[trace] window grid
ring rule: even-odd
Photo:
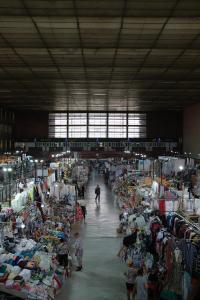
[[[89,132],[88,137],[91,138],[106,138],[107,134],[107,127],[105,126],[98,126],[95,125],[87,127],[89,128]]]
[[[69,138],[87,138],[87,126],[70,126],[68,127],[69,133]]]
[[[68,125],[78,125],[76,126],[83,125],[87,125],[87,113],[69,113],[68,120]]]
[[[49,113],[49,137],[56,138],[97,138],[146,138],[146,113]]]
[[[107,114],[105,113],[89,113],[88,116],[89,120],[88,124],[91,125],[106,125],[107,123]]]
[[[108,120],[108,125],[112,125],[117,126],[115,125],[123,126],[127,126],[127,114],[125,113],[109,113],[108,116],[109,117]]]

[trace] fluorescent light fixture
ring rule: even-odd
[[[86,92],[74,92],[70,94],[74,95],[88,95],[88,93]]]
[[[107,94],[105,93],[95,93],[94,96],[105,96]]]
[[[25,224],[22,223],[21,226],[22,230],[23,229],[25,228]]]
[[[3,168],[3,171],[6,172],[7,172],[7,168]]]
[[[12,172],[12,168],[8,168],[8,172]]]
[[[179,170],[181,171],[185,168],[183,166],[179,166]]]
[[[35,159],[35,163],[38,163],[38,161],[39,160]]]

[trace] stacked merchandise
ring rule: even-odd
[[[23,298],[28,297],[25,299],[53,299],[63,284],[65,276],[65,272],[64,268],[58,265],[55,253],[47,253],[44,249],[42,243],[37,243],[33,240],[24,238],[20,240],[16,238],[10,238],[7,242],[7,246],[4,245],[5,249],[1,249],[0,264],[1,262],[0,271],[0,291],[2,289],[8,293],[12,290],[20,292],[19,296]]]
[[[75,185],[51,182],[50,186],[42,181],[38,184],[34,184],[20,194],[26,193],[26,201],[21,201],[20,205],[14,209],[4,208],[1,215],[3,222],[0,228],[0,291],[25,299],[54,299],[63,285],[66,276],[67,268],[60,265],[57,256],[61,241],[65,241],[69,248],[71,243],[71,224],[76,221],[79,210],[76,203],[75,190]],[[55,191],[57,183],[59,196],[57,199]]]
[[[112,189],[116,196],[116,199],[120,208],[121,208],[124,206],[129,206],[134,204],[134,197],[135,187],[135,183],[131,178],[131,176],[124,177],[120,176],[121,177],[116,178],[116,180],[114,181]]]

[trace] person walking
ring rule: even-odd
[[[131,261],[129,262],[128,263],[128,269],[126,273],[125,272],[126,280],[127,296],[127,300],[131,300],[134,299],[136,292],[135,284],[135,280],[137,276],[137,271],[138,270],[134,269],[133,262]]]
[[[95,201],[96,203],[100,203],[100,187],[98,184],[95,189],[95,195],[96,193]]]
[[[81,190],[82,197],[84,200],[85,194],[85,187],[86,186],[82,185]]]
[[[75,253],[76,260],[77,258],[78,265],[76,269],[76,271],[81,271],[83,267],[82,265],[83,253],[83,245],[82,241],[80,237],[80,235],[78,232],[74,234],[75,241],[74,245]]]
[[[83,199],[79,200],[78,199],[78,203],[79,203],[82,210],[84,221],[85,222],[87,210],[86,209],[86,201]]]

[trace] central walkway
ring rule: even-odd
[[[123,272],[124,274],[124,266],[116,256],[121,244],[121,238],[117,237],[116,229],[119,224],[118,211],[115,205],[114,196],[104,183],[103,178],[93,172],[88,185],[85,198],[87,201],[87,213],[86,224],[82,224],[78,230],[80,232],[83,239],[84,247],[84,255],[83,266],[84,268],[82,272],[73,272],[73,276],[66,281],[68,281],[62,292],[57,300],[114,300],[118,299],[122,300],[126,299],[125,283]],[[101,198],[100,207],[97,207],[95,201],[95,195],[94,191],[97,184],[99,184],[101,188]]]

